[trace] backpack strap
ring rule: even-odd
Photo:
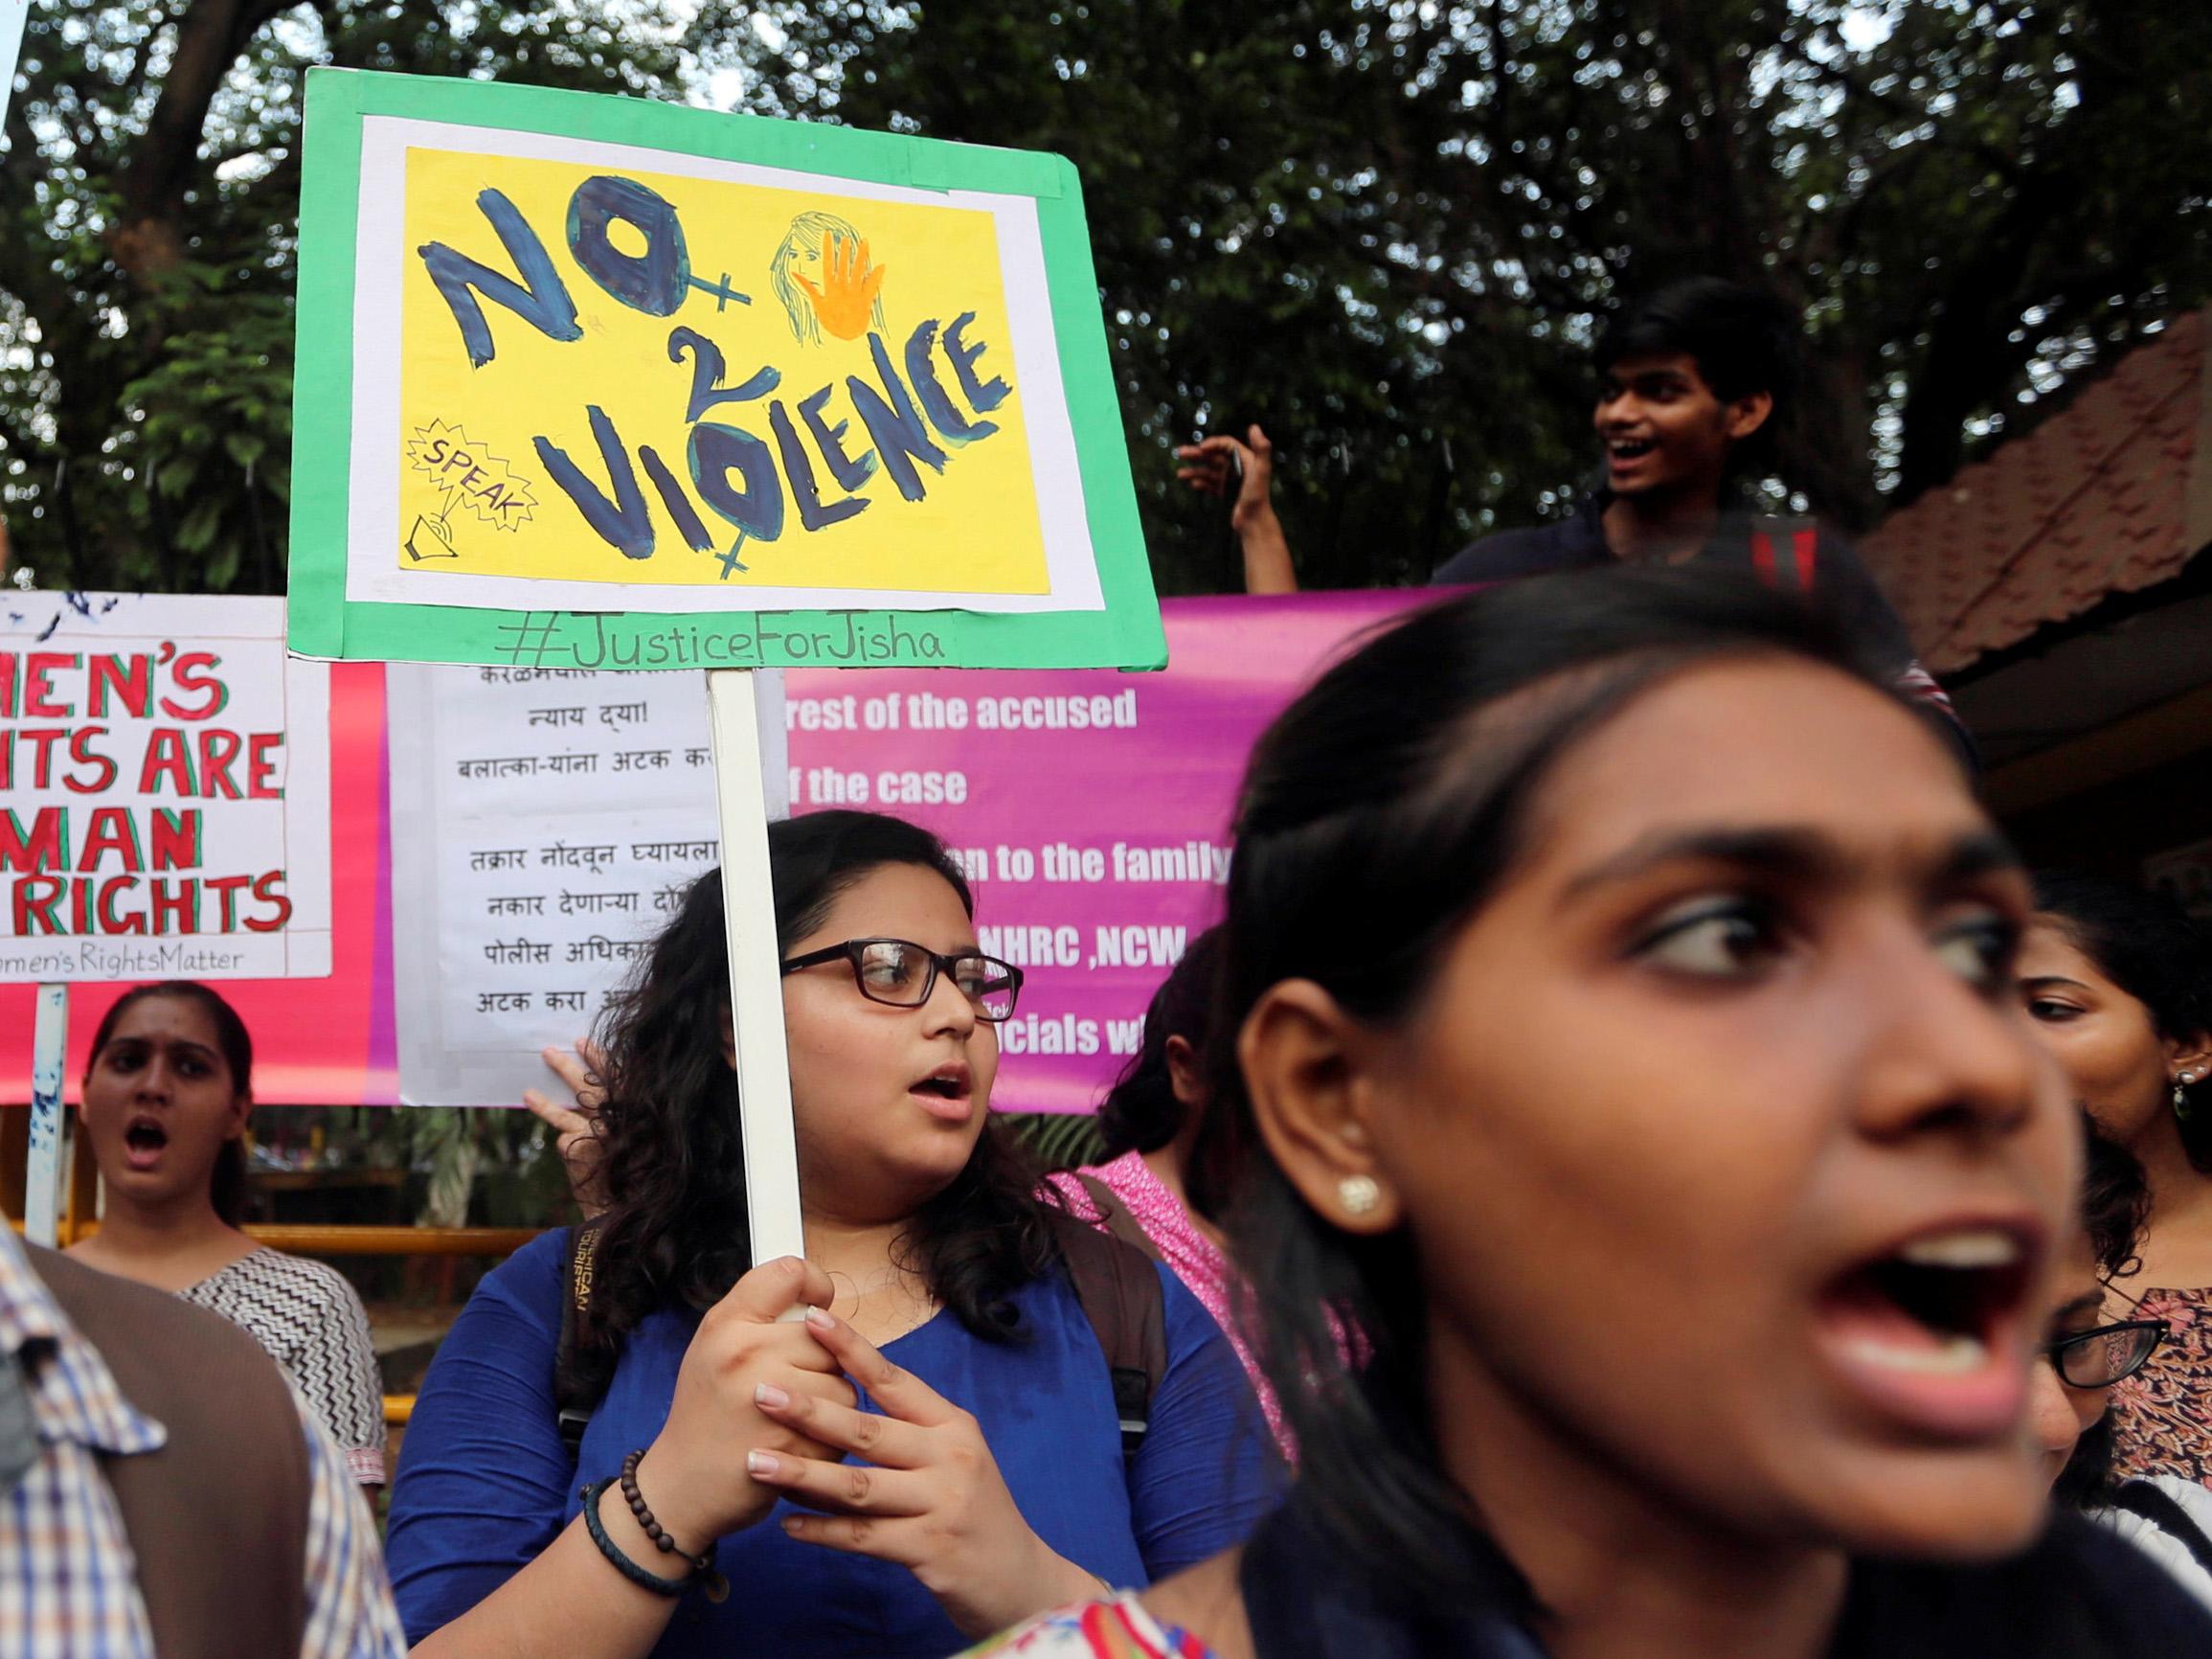
[[[168,1659],[298,1659],[306,1623],[305,1561],[312,1477],[300,1408],[279,1366],[250,1335],[225,1319],[161,1291],[93,1270],[46,1249],[31,1246],[24,1253],[70,1322],[100,1353],[124,1397],[169,1430],[167,1443],[157,1451],[100,1459],[137,1563],[137,1578],[155,1650]]]
[[[2112,1507],[2129,1511],[2166,1534],[2186,1548],[2201,1569],[2212,1574],[2212,1540],[2174,1497],[2146,1480],[2130,1480],[2122,1483],[2111,1496]]]
[[[1814,593],[1817,573],[1818,537],[1817,526],[1810,520],[1763,515],[1753,520],[1749,538],[1753,566],[1760,580],[1769,585],[1807,594]]]
[[[1154,1255],[1114,1233],[1106,1233],[1055,1207],[1048,1212],[1053,1216],[1062,1256],[1075,1292],[1107,1361],[1120,1430],[1125,1464],[1134,1460],[1149,1430],[1152,1403],[1167,1369],[1164,1295]],[[1117,1204],[1114,1209],[1135,1225]]]
[[[1156,1261],[1161,1259],[1158,1247],[1112,1188],[1095,1176],[1081,1170],[1069,1171],[1082,1188],[1097,1215],[1097,1221],[1113,1235]]]
[[[554,1365],[553,1395],[560,1435],[573,1460],[577,1457],[587,1426],[605,1394],[610,1368],[603,1363],[594,1365],[585,1358],[597,1345],[591,1307],[598,1249],[602,1234],[598,1221],[589,1221],[571,1229],[570,1248],[564,1260],[560,1331]]]

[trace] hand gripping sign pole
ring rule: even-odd
[[[756,674],[749,670],[713,670],[706,674],[719,825],[723,895],[752,1260],[755,1263],[804,1251],[781,992],[781,977],[766,830],[769,816]]]

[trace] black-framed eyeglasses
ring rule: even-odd
[[[2171,1332],[2164,1321],[2137,1320],[2108,1325],[2052,1341],[2043,1347],[2062,1379],[2071,1387],[2090,1389],[2109,1387],[2137,1373]]]
[[[868,999],[892,1007],[918,1008],[927,1003],[941,972],[966,996],[979,1018],[991,1023],[1004,1022],[1013,1012],[1024,979],[1023,969],[979,952],[938,955],[913,942],[880,938],[846,941],[781,962],[783,975],[840,959],[849,963],[858,989]]]

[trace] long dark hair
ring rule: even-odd
[[[1690,570],[1611,570],[1534,579],[1450,600],[1380,631],[1294,702],[1259,740],[1241,792],[1228,899],[1228,946],[1209,1067],[1215,1101],[1201,1135],[1214,1144],[1186,1175],[1196,1206],[1227,1215],[1237,1259],[1266,1266],[1253,1278],[1244,1310],[1300,1450],[1299,1489],[1342,1548],[1384,1581],[1449,1598],[1464,1589],[1465,1558],[1451,1543],[1473,1517],[1437,1457],[1428,1419],[1422,1272],[1406,1232],[1367,1239],[1341,1232],[1309,1208],[1264,1152],[1234,1051],[1240,1026],[1265,989],[1288,978],[1313,979],[1358,1017],[1388,1024],[1410,1010],[1453,940],[1507,875],[1521,852],[1532,799],[1564,754],[1648,688],[1690,665],[1732,657],[1788,656],[1835,669],[1889,696],[1887,683],[1819,613],[1750,582]],[[1364,1362],[1345,1358],[1348,1329]]]
[[[1100,1104],[1095,1115],[1103,1161],[1133,1151],[1149,1152],[1171,1144],[1185,1127],[1189,1107],[1177,1096],[1167,1052],[1169,1039],[1180,1036],[1200,1054],[1207,1048],[1225,934],[1218,924],[1194,939],[1149,1002],[1143,1020],[1141,1043]]]
[[[97,1028],[88,1053],[86,1080],[125,1011],[149,998],[173,998],[194,1003],[214,1026],[217,1048],[229,1068],[234,1094],[251,1094],[253,1047],[249,1030],[232,1006],[217,992],[201,982],[170,981],[139,986],[124,993],[107,1010]],[[227,1140],[219,1149],[211,1174],[210,1201],[219,1220],[237,1227],[244,1216],[247,1193],[247,1166],[242,1139]]]
[[[702,1310],[720,1298],[751,1265],[742,1146],[734,1073],[724,1057],[721,1024],[730,1000],[720,874],[699,876],[601,1020],[606,1095],[598,1119],[609,1207],[602,1219],[592,1287],[592,1330],[598,1365],[578,1356],[585,1373],[611,1366],[620,1339],[649,1313],[675,1303]],[[1018,1329],[1008,1296],[1058,1260],[1032,1165],[994,1119],[958,1176],[917,1211],[902,1242],[908,1262],[969,1330],[988,1339],[1007,1340]],[[768,827],[779,950],[817,926],[840,894],[877,868],[910,864],[940,875],[973,914],[968,883],[936,836],[888,815],[839,809],[803,815]]]
[[[2124,1148],[2100,1132],[2087,1113],[2082,1114],[2086,1167],[2081,1196],[2082,1217],[2101,1281],[2107,1284],[2139,1271],[2138,1244],[2150,1215],[2151,1197],[2142,1165]],[[2071,1508],[2101,1508],[2115,1487],[2112,1413],[2110,1408],[2082,1434],[2053,1488],[2053,1499]]]
[[[2158,1036],[2179,1042],[2212,1034],[2212,938],[2168,897],[2102,875],[2045,871],[2035,877],[2037,909],[2055,920],[2066,936],[2114,985],[2143,1005]],[[2212,1174],[2212,1084],[2201,1083],[2183,1086],[2184,1109],[2177,1114],[2182,1144],[2195,1169]]]

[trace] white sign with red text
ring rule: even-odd
[[[0,982],[323,977],[332,971],[327,666],[286,657],[283,601],[276,598],[11,592],[0,596]]]

